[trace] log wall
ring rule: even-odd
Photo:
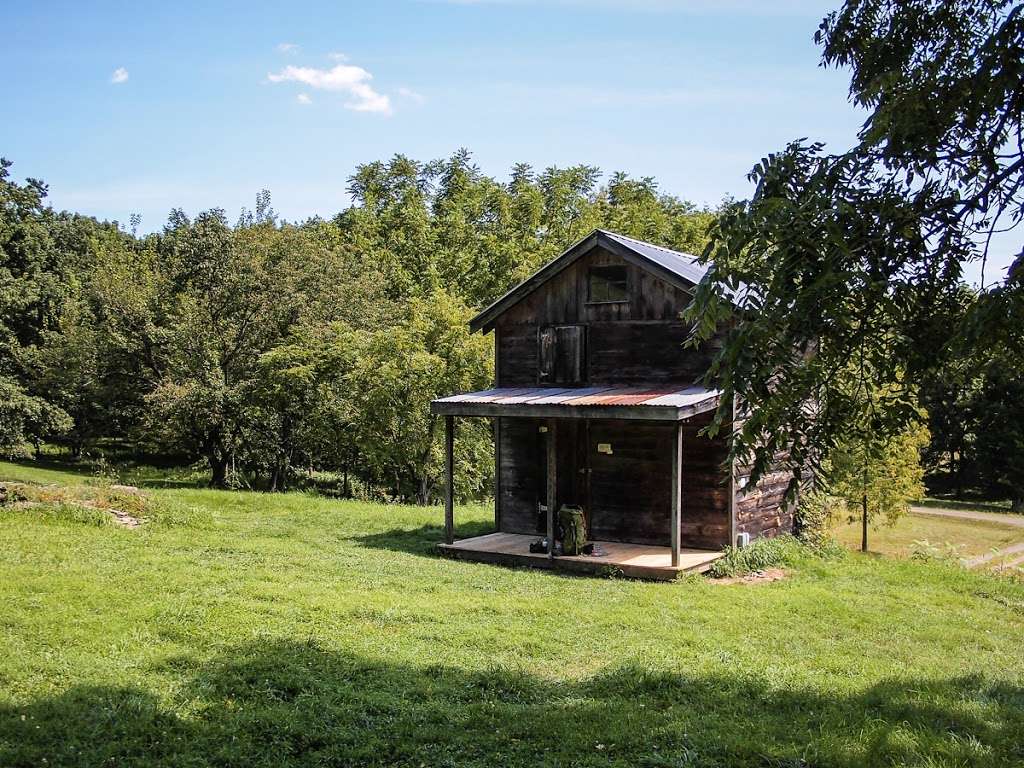
[[[784,533],[792,533],[794,528],[794,506],[785,504],[784,497],[791,475],[777,468],[768,472],[754,485],[748,485],[750,474],[749,467],[738,467],[736,471],[735,494],[736,531],[749,533],[752,539],[763,537],[771,537]],[[778,454],[776,467],[780,466],[779,462],[785,458],[784,454]]]

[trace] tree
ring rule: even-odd
[[[917,420],[917,382],[939,370],[949,355],[948,337],[998,325],[998,313],[958,313],[963,265],[986,260],[992,231],[1020,222],[1024,163],[1021,120],[1024,104],[1024,23],[1020,4],[982,0],[887,2],[883,0],[851,0],[824,20],[817,36],[825,65],[851,68],[851,100],[871,112],[853,148],[840,154],[827,154],[822,144],[798,141],[759,162],[749,176],[757,187],[751,200],[729,206],[712,230],[712,243],[704,255],[711,266],[687,314],[695,323],[694,344],[728,327],[709,377],[725,390],[718,422],[726,420],[735,394],[751,416],[733,443],[733,454],[752,461],[757,476],[766,470],[778,450],[788,447],[792,493],[808,467],[820,473],[822,460],[884,392],[872,419],[880,440],[899,435]],[[1003,285],[983,291],[999,296],[1003,306],[1019,306],[1024,271],[1019,255]],[[849,360],[858,360],[871,378],[851,378]],[[732,297],[744,307],[738,315],[732,312]]]
[[[482,174],[466,149],[445,159],[422,163],[403,156],[361,166],[348,182],[355,203],[331,221],[284,222],[274,213],[269,192],[260,191],[253,211],[243,209],[234,227],[217,208],[191,219],[176,209],[161,232],[139,238],[135,216],[129,233],[86,217],[52,211],[42,203],[46,188],[38,181],[21,187],[5,181],[0,284],[0,443],[57,440],[77,454],[102,438],[123,438],[136,448],[207,463],[213,486],[233,479],[282,491],[300,480],[297,467],[341,470],[346,496],[351,476],[424,503],[435,497],[441,467],[439,421],[428,412],[431,398],[490,384],[492,362],[491,340],[469,335],[465,324],[472,315],[598,225],[677,247],[700,248],[711,213],[659,192],[655,181],[614,174],[602,188],[598,169],[585,166],[534,171],[526,163],[515,166],[507,184]],[[458,439],[459,495],[480,495],[489,492],[491,438],[485,422],[466,422]]]
[[[979,479],[983,485],[1003,498],[1010,496],[1012,512],[1024,512],[1024,384],[1017,368],[1007,366],[1007,360],[995,360],[987,369],[981,387],[972,404],[975,427],[974,442]]]
[[[429,401],[454,392],[486,388],[492,379],[493,351],[490,339],[469,332],[467,325],[473,313],[459,301],[439,290],[426,298],[413,300],[402,325],[364,334],[358,358],[346,381],[361,448],[384,477],[390,479],[396,497],[413,496],[419,504],[428,504],[442,473],[442,433],[439,417],[430,412]],[[478,492],[489,485],[491,466],[488,458],[490,435],[484,424],[468,422],[459,439],[460,480]]]
[[[46,332],[56,326],[71,291],[68,260],[56,245],[52,233],[54,218],[52,211],[43,203],[48,190],[42,182],[30,178],[23,186],[9,180],[11,162],[0,157],[0,448],[14,451],[27,442],[38,443],[47,436],[65,431],[72,425],[68,413],[31,390],[30,360]]]
[[[893,525],[909,508],[909,502],[924,496],[923,471],[920,461],[920,452],[928,444],[929,434],[922,422],[895,436],[883,436],[867,433],[850,437],[838,444],[830,453],[827,465],[828,484],[832,492],[846,500],[849,505],[860,509],[862,529],[862,551],[868,552],[868,526]]]
[[[289,487],[296,462],[301,459],[307,466],[315,462],[322,467],[341,464],[345,472],[344,492],[348,495],[347,474],[356,452],[352,443],[355,436],[355,420],[346,380],[356,361],[360,333],[341,321],[325,326],[299,326],[281,343],[259,356],[245,401],[253,410],[252,427],[243,446],[249,468],[255,466],[269,470],[269,491],[284,491]]]
[[[313,284],[321,284],[333,275],[329,254],[292,226],[275,227],[269,220],[232,230],[227,224],[222,211],[201,213],[194,222],[176,213],[155,245],[161,260],[152,264],[156,271],[149,320],[142,324],[157,329],[152,367],[157,379],[148,397],[151,428],[162,436],[165,445],[175,445],[204,457],[210,468],[212,486],[225,485],[229,463],[236,457],[254,423],[254,411],[248,399],[261,355],[273,349],[303,316]]]

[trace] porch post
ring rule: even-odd
[[[681,485],[682,475],[682,438],[683,432],[681,422],[676,422],[673,442],[671,512],[671,566],[679,567],[680,555],[682,491]]]
[[[557,450],[556,446],[557,434],[556,429],[557,421],[552,418],[547,420],[547,525],[548,557],[550,561],[554,558],[555,530],[555,509],[557,490]]]
[[[454,416],[446,414],[445,419],[445,541],[448,545],[454,542],[454,487],[453,483],[454,467],[453,455],[454,451]]]

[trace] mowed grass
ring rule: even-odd
[[[941,547],[952,545],[958,556],[965,557],[981,555],[1024,541],[1024,528],[1000,522],[947,518],[937,516],[911,513],[899,518],[894,526],[881,526],[869,529],[869,551],[896,557],[908,557],[914,552],[916,542],[927,542],[931,545]],[[851,548],[859,548],[861,543],[861,526],[859,521],[838,525],[834,530],[835,538],[842,544]]]
[[[851,555],[833,562],[810,558],[795,563],[790,578],[769,584],[720,586],[695,578],[669,584],[573,577],[446,560],[432,554],[441,533],[441,511],[328,500],[300,494],[275,495],[178,488],[152,491],[157,512],[135,531],[31,510],[0,509],[0,766],[281,766],[304,765],[499,766],[860,766],[864,765],[977,766],[1020,765],[1024,757],[1024,589],[1021,584],[947,566]],[[0,463],[0,479],[77,483],[79,476]],[[460,536],[488,530],[490,510],[457,508]]]

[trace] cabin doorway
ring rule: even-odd
[[[588,451],[590,427],[588,420],[565,420],[558,423],[555,439],[556,445],[556,500],[555,517],[563,505],[579,506],[583,509],[587,527],[587,535],[590,536],[591,501],[590,490],[591,470]],[[535,458],[538,482],[536,487],[537,509],[537,533],[546,533],[547,470],[547,454],[548,442],[552,436],[545,425],[538,428]]]

